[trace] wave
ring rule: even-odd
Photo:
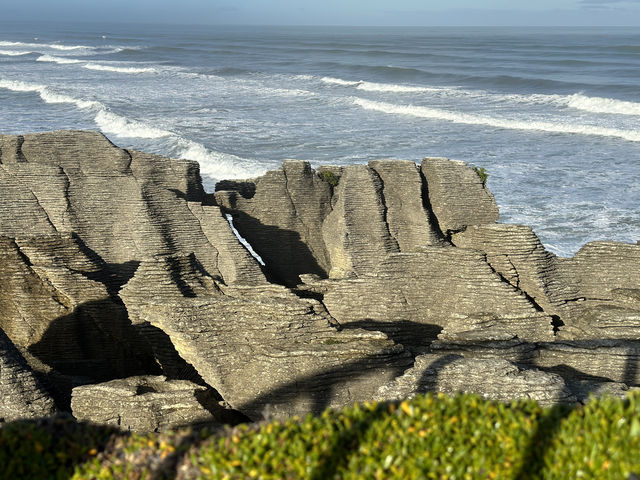
[[[600,113],[626,115],[640,115],[640,103],[626,101],[614,99],[598,97],[591,97],[580,94],[573,94],[558,101],[565,104],[569,107],[594,113]]]
[[[363,82],[361,81],[350,81],[332,77],[322,77],[321,82],[328,84],[332,84],[344,86],[357,86]]]
[[[157,72],[156,68],[148,67],[121,67],[99,64],[92,63],[88,63],[84,65],[83,64],[83,68],[99,71],[105,71],[123,73],[133,74],[142,73],[148,73]]]
[[[141,122],[127,118],[109,111],[105,105],[97,101],[91,101],[74,98],[67,95],[54,92],[47,85],[33,84],[24,82],[0,79],[0,87],[17,92],[29,92],[38,93],[41,98],[45,103],[54,104],[65,103],[75,105],[77,108],[85,110],[90,109],[97,110],[94,120],[97,126],[105,133],[110,133],[120,137],[153,139],[175,135],[174,133],[149,126]]]
[[[80,60],[54,56],[45,54],[37,58],[36,61],[41,62],[51,62],[61,64],[73,64],[82,63],[82,61]]]
[[[176,136],[173,154],[178,157],[199,162],[201,174],[215,180],[226,179],[238,179],[259,176],[265,173],[268,167],[235,155],[211,150],[201,144],[191,140]]]
[[[44,48],[67,51],[80,50],[95,50],[95,47],[76,45],[45,44],[41,43],[9,42],[11,41],[0,41],[0,46],[9,47],[15,47],[38,48]]]
[[[103,133],[110,133],[119,137],[130,138],[135,138],[154,139],[176,135],[172,132],[152,127],[142,122],[136,121],[103,109],[95,115],[94,121]]]
[[[499,102],[503,101],[526,104],[548,104],[576,109],[593,113],[640,116],[640,103],[601,97],[592,97],[579,93],[569,95],[547,94],[514,94],[494,93],[484,90],[470,90],[457,87],[418,86],[369,82],[365,81],[351,81],[330,77],[321,78],[322,83],[354,87],[359,90],[371,92],[390,93],[424,93],[433,94],[438,96],[473,97],[483,101]]]
[[[24,82],[0,79],[0,88],[2,88],[18,92],[31,92],[38,93],[42,100],[46,103],[54,104],[65,103],[72,104],[81,109],[102,108],[106,108],[100,102],[77,99],[66,95],[57,93],[53,91],[45,85],[35,84]]]
[[[640,142],[640,131],[634,130],[624,130],[586,125],[566,124],[537,121],[521,121],[470,114],[454,112],[426,107],[409,105],[399,105],[383,102],[372,101],[354,97],[353,103],[366,110],[371,110],[391,114],[409,115],[415,117],[449,121],[455,123],[486,126],[514,130],[541,131],[555,133],[590,135],[621,138],[629,141]]]
[[[426,92],[430,93],[435,92],[441,92],[449,90],[456,91],[456,89],[452,87],[448,88],[440,87],[423,87],[406,85],[390,84],[376,83],[372,82],[360,81],[356,87],[357,89],[365,91],[376,92],[406,93],[419,93]]]
[[[27,51],[16,51],[4,50],[0,50],[0,55],[13,56],[17,56],[28,55],[32,53],[33,52]]]

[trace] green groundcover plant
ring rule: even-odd
[[[484,400],[474,395],[443,396],[430,394],[398,403],[365,403],[336,411],[327,409],[322,415],[245,425],[216,431],[182,431],[145,435],[127,435],[107,428],[75,423],[67,418],[8,424],[0,430],[0,460],[5,478],[56,478],[97,479],[122,478],[309,479],[387,479],[391,478],[406,479],[634,479],[640,477],[640,393],[633,393],[624,399],[608,398],[592,399],[585,405],[560,406],[544,409],[532,401],[517,401],[508,404]]]

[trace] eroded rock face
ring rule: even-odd
[[[73,414],[78,421],[88,421],[104,425],[116,426],[122,430],[140,433],[154,432],[201,424],[214,425],[221,425],[225,418],[225,409],[219,405],[214,395],[207,388],[185,380],[168,380],[163,376],[137,376],[97,384],[81,386],[74,388],[71,402]]]
[[[181,357],[193,365],[204,381],[216,389],[232,407],[255,419],[271,416],[287,416],[311,412],[318,413],[327,407],[335,407],[370,398],[383,381],[392,379],[411,365],[412,359],[401,346],[388,339],[383,333],[360,330],[338,330],[320,303],[312,299],[301,299],[285,288],[277,285],[251,286],[213,286],[194,263],[174,258],[144,262],[121,293],[134,323],[146,322],[167,334]],[[183,296],[178,285],[190,293]]]
[[[356,325],[371,329],[380,328],[386,322],[404,322],[404,331],[396,339],[418,352],[424,351],[443,328],[449,340],[460,339],[508,340],[515,337],[533,342],[553,339],[552,318],[536,309],[523,293],[504,280],[492,270],[480,252],[456,248],[424,247],[420,253],[392,254],[382,261],[374,274],[356,279],[336,282],[328,286],[323,301],[331,315],[345,327]]]
[[[416,357],[414,366],[403,375],[388,384],[381,387],[377,395],[378,400],[400,400],[406,398],[411,398],[419,393],[430,392],[438,392],[453,395],[459,392],[474,393],[491,400],[507,401],[515,399],[533,399],[545,406],[561,403],[575,402],[576,398],[565,384],[563,378],[559,375],[532,369],[522,369],[504,359],[490,358],[480,361],[453,354],[427,354]]]
[[[442,232],[449,234],[464,230],[467,226],[474,225],[492,224],[498,220],[499,213],[494,197],[486,188],[480,176],[463,162],[450,160],[445,158],[425,158],[422,163],[421,170],[426,180],[430,205],[438,221],[439,227]]]
[[[327,250],[322,233],[322,223],[331,210],[331,186],[320,178],[311,168],[308,162],[294,161],[286,161],[280,170],[269,172],[258,179],[238,183],[234,182],[224,182],[220,185],[233,190],[220,191],[215,194],[218,203],[234,214],[234,224],[267,264],[274,279],[286,285],[295,285],[299,282],[298,275],[304,273],[326,274],[330,268]]]
[[[360,165],[312,169],[308,162],[286,161],[281,169],[250,180],[221,182],[215,196],[203,192],[196,163],[119,149],[100,134],[88,132],[55,132],[19,136],[0,135],[0,326],[12,347],[0,348],[11,393],[4,402],[26,417],[50,407],[24,398],[49,398],[41,386],[30,383],[34,371],[64,409],[68,407],[72,387],[75,415],[131,428],[146,430],[205,420],[198,392],[215,390],[227,404],[253,419],[306,413],[374,398],[395,398],[430,391],[471,391],[500,400],[529,397],[546,404],[584,400],[591,391],[619,394],[640,385],[640,246],[601,241],[587,244],[571,259],[558,258],[546,251],[529,227],[499,224],[497,205],[478,174],[462,162],[428,157],[420,166],[408,161],[380,160]],[[262,267],[236,237],[224,216],[232,214],[235,226],[265,261]],[[149,411],[143,418],[126,417],[135,409]],[[185,408],[168,409],[170,397]],[[92,401],[101,407],[90,414]]]
[[[57,410],[53,399],[36,378],[33,372],[19,352],[2,330],[0,330],[0,426],[5,422],[17,420],[42,417],[52,415]]]

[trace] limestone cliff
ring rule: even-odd
[[[498,400],[530,396],[544,403],[584,400],[590,392],[623,392],[640,385],[640,246],[601,241],[585,245],[572,259],[559,258],[545,250],[530,227],[499,224],[496,202],[477,173],[461,162],[429,157],[419,165],[407,161],[379,160],[367,164],[314,169],[305,161],[288,161],[278,170],[253,179],[220,182],[214,195],[203,191],[197,163],[120,149],[98,133],[66,131],[14,136],[0,135],[0,329],[2,374],[10,388],[0,403],[8,419],[48,414],[55,407],[74,410],[76,416],[139,430],[242,418],[233,408],[252,419],[312,412],[357,401],[396,398],[426,391],[473,391]],[[265,262],[263,267],[234,235],[225,215]],[[131,408],[151,409],[155,414],[137,419],[128,414]]]

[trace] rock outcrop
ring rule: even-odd
[[[452,354],[427,354],[416,357],[414,366],[402,375],[378,390],[377,400],[401,400],[426,391],[454,394],[458,392],[477,393],[488,399],[503,401],[517,399],[534,399],[540,404],[546,406],[561,402],[566,403],[575,402],[576,398],[569,389],[560,375],[533,369],[522,369],[504,359],[488,358],[481,361]]]
[[[74,388],[71,402],[73,414],[78,421],[90,421],[97,424],[115,426],[125,431],[131,431],[140,433],[173,429],[185,426],[207,425],[212,426],[221,425],[231,417],[225,408],[220,405],[212,392],[205,387],[185,380],[168,380],[163,376],[140,376],[114,380],[104,383],[81,386]]]
[[[42,386],[25,360],[6,335],[0,329],[0,426],[5,422],[16,420],[42,417],[51,415],[56,412],[54,400]]]
[[[572,259],[559,258],[547,251],[529,227],[499,224],[496,202],[478,172],[463,163],[440,158],[426,158],[420,166],[408,161],[378,160],[365,165],[312,168],[308,162],[286,161],[280,169],[253,180],[220,182],[214,195],[203,191],[197,163],[120,149],[96,132],[53,132],[16,136],[0,135],[0,330],[0,380],[10,386],[0,402],[0,416],[9,419],[48,414],[55,407],[73,411],[75,416],[139,431],[169,428],[188,423],[228,420],[229,406],[252,419],[306,413],[373,398],[393,399],[429,391],[472,391],[494,399],[535,398],[542,403],[584,401],[590,393],[621,395],[640,384],[640,246],[601,241],[585,245]],[[263,261],[262,266],[242,242],[247,240]],[[241,241],[232,230],[227,216],[231,217]]]
[[[135,275],[120,293],[135,323],[146,322],[167,334],[180,356],[193,365],[204,381],[216,389],[230,406],[258,420],[265,414],[283,416],[313,412],[318,413],[328,406],[338,406],[371,398],[382,381],[392,379],[411,365],[412,359],[401,346],[388,339],[383,333],[360,330],[338,330],[322,305],[317,300],[300,298],[284,287],[276,285],[250,286],[233,286],[215,285],[197,265],[184,259],[164,258],[142,263]]]

